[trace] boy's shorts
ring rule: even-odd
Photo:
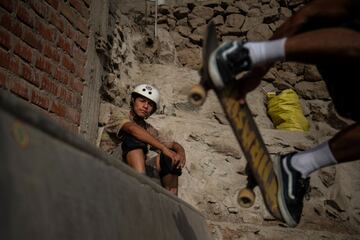
[[[335,108],[339,115],[346,118],[351,119],[357,122],[360,122],[360,90],[357,83],[357,76],[360,76],[359,70],[359,66],[356,66],[356,63],[351,65],[345,65],[317,66],[318,69],[322,77],[325,82],[330,96],[334,104]]]
[[[138,149],[142,149],[145,156],[148,152],[148,146],[145,142],[140,141],[131,135],[127,134],[125,134],[123,138],[122,146],[122,155],[124,160],[126,161],[126,159],[127,153],[133,150]],[[160,165],[161,169],[159,173],[160,178],[161,178],[168,174],[179,176],[183,173],[182,172],[181,168],[175,168],[177,167],[172,165],[172,160],[168,157],[161,153],[160,156]]]
[[[331,97],[334,104],[335,108],[339,115],[346,118],[351,119],[357,122],[360,122],[360,89],[358,89],[358,79],[360,75],[357,62],[352,64],[341,64],[318,65],[317,67],[321,75],[327,86],[328,91]],[[347,28],[352,30],[358,32],[360,31],[360,19],[351,19],[342,23],[341,23],[339,27]]]

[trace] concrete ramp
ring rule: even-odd
[[[207,225],[203,216],[187,203],[173,196],[147,178],[137,174],[126,165],[111,158],[100,151],[95,147],[87,143],[81,138],[64,130],[37,112],[32,106],[0,89],[0,239],[13,240],[31,239],[42,240],[89,240],[152,239],[158,240],[179,239],[210,239]]]

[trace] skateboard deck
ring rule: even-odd
[[[241,147],[247,162],[247,167],[246,172],[248,177],[247,182],[247,186],[239,191],[238,202],[243,207],[251,207],[255,200],[255,195],[252,189],[258,185],[260,189],[267,208],[272,215],[278,220],[282,220],[277,198],[278,186],[277,178],[275,174],[272,161],[249,108],[246,102],[241,104],[238,100],[238,91],[234,83],[236,79],[227,79],[228,84],[224,88],[220,89],[216,88],[209,75],[208,68],[208,62],[211,54],[218,45],[216,30],[214,23],[210,22],[207,28],[206,35],[204,39],[202,56],[203,66],[200,72],[201,76],[200,84],[193,86],[189,98],[190,102],[199,106],[205,101],[208,90],[213,89],[215,92],[236,137]]]

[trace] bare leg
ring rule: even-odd
[[[178,176],[170,174],[166,174],[161,180],[163,187],[172,193],[177,196],[178,194]]]
[[[338,163],[347,162],[356,160],[360,160],[360,123],[356,123],[344,129],[335,135],[329,142],[330,149],[333,154]]]
[[[178,196],[178,176],[170,174],[167,174],[161,178],[161,183],[163,187],[175,195]],[[161,169],[160,164],[160,155],[158,155],[156,159],[156,167],[158,171],[159,173]]]
[[[126,158],[128,165],[129,165],[138,172],[142,174],[145,174],[145,157],[144,153],[142,149],[135,149],[133,150],[128,152]]]

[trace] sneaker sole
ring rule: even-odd
[[[280,157],[277,157],[274,161],[275,172],[277,176],[278,182],[278,202],[281,214],[287,225],[291,226],[289,227],[294,227],[298,224],[297,223],[293,218],[287,209],[285,199],[284,192],[282,191],[284,184],[283,185],[283,180],[281,172],[281,165],[280,167],[281,162]]]

